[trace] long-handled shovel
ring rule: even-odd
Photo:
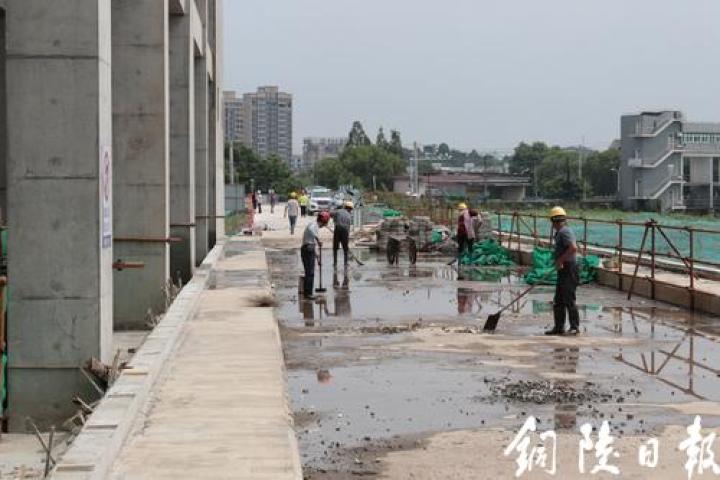
[[[323,293],[327,291],[327,289],[323,287],[322,272],[323,272],[322,263],[322,246],[319,246],[318,267],[319,265],[319,286],[314,290],[319,293]]]
[[[483,328],[483,331],[490,332],[495,331],[501,315],[505,311],[540,285],[543,280],[550,276],[550,274],[557,271],[553,269],[548,271],[545,275],[538,280],[538,282],[526,289],[517,296],[509,303],[497,312],[488,316]]]

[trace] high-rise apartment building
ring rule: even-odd
[[[284,160],[288,165],[292,165],[292,94],[280,92],[277,86],[258,87],[257,92],[244,94],[242,99],[236,98],[235,92],[225,92],[225,119],[227,132],[233,132],[225,138],[229,141],[233,140],[241,142],[263,158],[274,153]]]
[[[225,142],[237,142],[242,140],[244,128],[243,103],[243,98],[237,97],[235,91],[225,91],[223,94]]]

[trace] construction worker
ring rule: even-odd
[[[471,212],[466,203],[463,202],[458,204],[458,210],[460,213],[458,217],[456,237],[458,244],[458,259],[461,257],[466,247],[471,252],[475,238],[475,234],[474,221],[471,214],[474,213],[476,217],[478,212]]]
[[[333,215],[334,224],[333,243],[333,265],[335,269],[337,266],[337,256],[340,245],[342,245],[344,256],[344,265],[348,266],[349,236],[350,230],[352,223],[352,211],[354,206],[352,201],[345,201],[342,209],[337,210]]]
[[[330,219],[330,214],[325,211],[319,213],[315,222],[309,223],[304,232],[302,241],[301,252],[301,257],[304,269],[303,297],[307,300],[313,300],[314,277],[316,257],[316,245],[322,248],[322,243],[319,237],[319,229],[326,226]]]
[[[299,204],[297,200],[297,193],[292,192],[288,201],[285,207],[284,214],[289,220],[290,233],[294,236],[295,227],[300,210]]]
[[[305,191],[303,191],[299,198],[299,203],[302,217],[306,217],[307,215],[307,210],[309,202],[309,199]]]
[[[567,225],[567,216],[564,208],[555,206],[550,213],[554,233],[554,251],[555,267],[557,271],[557,284],[553,303],[554,319],[554,328],[544,333],[548,335],[561,335],[565,333],[566,311],[569,318],[569,334],[575,335],[579,334],[579,314],[576,303],[576,289],[579,283],[579,266],[576,258],[577,248],[575,233]]]

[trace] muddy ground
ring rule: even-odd
[[[595,285],[581,287],[578,293],[583,334],[578,337],[544,337],[541,332],[552,325],[552,287],[540,287],[502,317],[496,334],[479,333],[485,318],[523,289],[520,270],[466,269],[461,276],[441,258],[421,258],[414,268],[402,258],[400,266],[391,266],[371,252],[360,253],[365,266],[354,265],[334,272],[326,257],[323,279],[327,292],[314,302],[298,302],[297,286],[300,267],[297,251],[277,248],[268,252],[276,295],[297,432],[306,479],[390,478],[395,479],[457,479],[514,478],[516,456],[502,453],[530,415],[538,419],[538,433],[551,429],[558,433],[558,477],[583,478],[578,472],[579,426],[590,421],[597,430],[606,419],[621,455],[613,460],[621,469],[620,478],[686,478],[684,454],[676,449],[695,413],[702,415],[703,427],[714,428],[720,424],[720,370],[719,327],[712,318],[695,315],[668,305],[638,298],[628,301],[622,293]],[[637,449],[651,437],[659,438],[661,458],[655,470],[638,466]],[[552,478],[537,467],[530,478]],[[593,452],[588,452],[588,466],[596,464]]]

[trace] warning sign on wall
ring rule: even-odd
[[[100,157],[100,185],[102,222],[101,227],[102,248],[110,248],[112,245],[112,152],[111,147],[106,146],[101,148]]]

